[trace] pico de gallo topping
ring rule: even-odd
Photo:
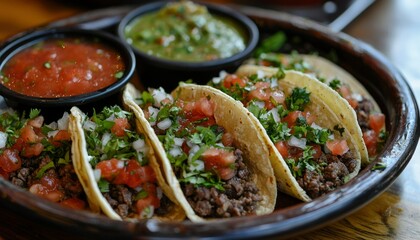
[[[281,69],[276,75],[269,77],[260,72],[255,75],[241,78],[232,74],[224,74],[220,77],[214,78],[211,84],[243,103],[252,114],[256,116],[279,152],[285,160],[292,174],[297,180],[299,184],[311,198],[315,198],[333,190],[348,181],[348,175],[355,169],[357,161],[345,140],[340,137],[344,130],[339,124],[332,129],[323,128],[314,115],[307,108],[311,102],[311,93],[305,88],[296,87],[286,92],[279,84],[285,73]]]
[[[94,113],[92,117],[84,119],[83,126],[91,166],[92,166],[100,190],[111,206],[122,219],[135,218],[139,219],[150,218],[156,214],[163,214],[164,208],[161,208],[161,200],[165,201],[162,192],[157,183],[156,175],[153,168],[149,164],[148,154],[149,148],[145,141],[144,136],[135,131],[135,123],[133,114],[122,109],[118,106],[106,107],[99,113]]]
[[[169,94],[165,93],[163,89],[154,89],[149,92],[143,92],[139,103],[152,127],[163,145],[176,176],[181,184],[181,188],[195,212],[202,217],[228,217],[255,214],[256,203],[262,200],[258,189],[251,179],[250,172],[244,163],[241,150],[235,147],[235,141],[232,134],[228,132],[221,126],[217,124],[214,115],[215,105],[211,98],[204,97],[194,101],[186,101],[179,99],[175,99]]]
[[[277,67],[287,70],[294,70],[306,73],[312,75],[322,82],[326,83],[330,87],[339,93],[342,97],[346,99],[356,113],[359,125],[362,131],[364,141],[368,150],[369,157],[374,158],[382,148],[388,135],[385,129],[385,116],[383,113],[377,112],[374,109],[373,103],[363,95],[353,92],[351,88],[337,78],[331,79],[326,79],[325,76],[320,76],[315,67],[313,66],[295,52],[291,54],[291,58],[284,58],[281,54],[269,53],[264,53],[259,56],[257,61],[257,65]]]
[[[48,124],[44,124],[44,119],[36,109],[31,110],[29,116],[24,113],[21,115],[12,110],[8,109],[3,111],[0,116],[0,176],[17,186],[28,190],[32,193],[43,198],[73,209],[87,209],[88,207],[85,194],[76,174],[71,159],[71,137],[68,131],[68,113],[65,113],[62,118],[55,122]]]

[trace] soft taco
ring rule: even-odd
[[[185,215],[171,191],[166,184],[158,168],[156,160],[148,138],[143,133],[143,129],[131,112],[123,110],[120,106],[104,107],[102,111],[94,114],[90,117],[86,116],[77,106],[71,109],[69,128],[72,133],[74,158],[76,168],[83,181],[83,186],[89,199],[97,204],[105,215],[116,220],[137,221],[143,219],[155,218],[164,221],[179,221],[184,219]]]
[[[341,67],[326,59],[318,55],[298,54],[264,53],[259,56],[259,58],[251,60],[247,63],[259,65],[276,67],[288,70],[294,70],[310,74],[336,91],[345,98],[356,112],[358,123],[362,130],[365,143],[367,147],[370,159],[376,156],[380,151],[387,136],[385,126],[385,117],[375,100],[361,83],[353,76]],[[363,161],[362,164],[367,165],[370,161]]]
[[[228,74],[214,79],[210,84],[245,104],[243,105],[256,117],[251,117],[256,128],[263,128],[266,141],[271,153],[271,160],[280,190],[304,201],[308,201],[334,190],[347,182],[359,173],[361,161],[368,158],[361,131],[356,121],[356,116],[350,105],[334,91],[324,84],[309,76],[296,71],[284,71],[274,68],[249,65],[240,67],[235,74]]]
[[[13,184],[34,194],[40,197],[72,209],[83,210],[89,210],[95,212],[99,211],[98,206],[93,202],[88,201],[78,176],[76,173],[72,159],[71,144],[72,146],[71,133],[68,129],[68,113],[64,113],[63,117],[54,122],[47,124],[44,123],[44,118],[37,109],[32,109],[27,117],[25,113],[20,114],[14,110],[8,109],[2,109],[0,115],[0,176],[9,181]]]
[[[201,86],[190,84],[182,84],[170,94],[165,93],[163,89],[151,89],[147,92],[138,93],[130,84],[126,89],[126,94],[131,96],[131,101],[126,101],[140,119],[147,119],[143,126],[151,139],[162,169],[168,183],[174,191],[177,198],[191,221],[198,222],[213,219],[250,215],[259,215],[271,213],[274,209],[277,193],[275,178],[269,160],[269,152],[260,132],[256,131],[249,117],[250,113],[243,110],[242,104],[225,95],[218,90],[207,86]]]

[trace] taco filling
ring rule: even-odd
[[[235,140],[232,134],[217,123],[214,115],[215,107],[213,101],[208,97],[204,97],[191,101],[175,99],[169,94],[165,93],[163,89],[155,89],[148,92],[143,92],[141,96],[140,105],[145,115],[164,148],[173,170],[180,184],[182,191],[197,216],[205,218],[221,218],[254,214],[259,203],[262,199],[259,189],[252,179],[251,174],[243,159],[243,152],[235,146]]]
[[[381,149],[386,139],[387,135],[385,128],[385,116],[380,110],[373,98],[371,98],[365,90],[361,90],[359,86],[355,86],[357,80],[342,69],[326,59],[313,55],[302,55],[295,52],[290,55],[275,53],[264,53],[250,63],[258,65],[281,68],[285,70],[295,70],[312,75],[322,82],[326,83],[330,87],[339,93],[342,97],[346,99],[355,111],[357,116],[357,120],[362,131],[364,140],[370,157],[375,157]],[[352,90],[352,85],[357,88]]]
[[[111,208],[117,213],[120,218],[125,219],[131,218],[138,219],[150,218],[155,215],[162,216],[166,214],[169,210],[169,199],[167,199],[158,185],[156,175],[153,168],[149,164],[148,152],[149,148],[145,141],[143,136],[135,131],[135,124],[133,114],[123,110],[119,106],[105,107],[100,113],[94,113],[92,117],[84,117],[82,125],[86,142],[87,152],[90,157],[90,164],[92,169],[100,191]]]
[[[28,119],[24,113],[21,117],[15,112],[11,110],[4,111],[0,116],[0,176],[8,180],[13,184],[43,198],[73,209],[88,209],[87,199],[81,184],[75,172],[71,158],[71,138],[68,129],[68,114],[66,113],[56,122],[45,124],[43,116],[39,115],[39,111],[34,109],[30,113]]]
[[[319,113],[313,112],[314,108],[307,108],[312,104],[312,93],[303,87],[289,87],[285,89],[280,83],[284,73],[280,71],[273,76],[266,76],[262,72],[246,77],[240,77],[231,73],[213,80],[212,85],[238,100],[257,118],[289,168],[291,173],[301,187],[309,197],[316,198],[335,189],[348,181],[351,173],[358,171],[358,155],[349,146],[347,141],[342,135],[344,128],[338,124],[331,129],[320,127],[323,125],[317,117]]]

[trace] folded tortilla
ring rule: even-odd
[[[355,161],[354,169],[346,176],[341,178],[342,185],[357,175],[360,169],[362,159],[366,160],[368,157],[365,144],[364,144],[361,131],[358,125],[355,113],[347,101],[341,98],[339,94],[331,89],[326,85],[307,75],[296,71],[285,71],[284,79],[277,77],[278,69],[274,68],[251,65],[244,65],[239,68],[235,74],[240,78],[265,77],[270,77],[271,85],[279,86],[286,95],[290,94],[294,88],[299,88],[306,89],[310,94],[310,103],[305,107],[305,111],[309,111],[316,119],[317,128],[320,127],[333,130],[339,126],[343,131],[341,136],[334,130],[334,135],[335,139],[345,139]],[[270,151],[271,161],[280,191],[284,192],[288,194],[304,201],[310,201],[312,198],[298,182],[287,163],[288,159],[284,159],[265,130],[264,138]],[[250,116],[256,129],[265,129],[256,117]],[[217,79],[223,81],[214,85],[218,88],[224,89],[224,93],[232,94],[229,89],[224,88],[223,79]]]
[[[176,100],[195,101],[204,98],[210,99],[215,106],[214,115],[217,124],[233,135],[235,146],[243,152],[244,162],[251,173],[251,178],[259,190],[262,200],[258,202],[255,212],[255,214],[259,215],[271,213],[274,209],[277,195],[277,191],[274,173],[269,161],[269,152],[261,132],[254,128],[252,122],[249,117],[250,113],[245,111],[241,103],[232,99],[218,90],[207,86],[200,86],[192,84],[182,84],[171,93]],[[162,171],[167,183],[173,190],[179,202],[184,209],[189,219],[194,222],[199,222],[209,220],[201,217],[193,210],[184,193],[179,180],[174,171],[164,147],[149,122],[146,121],[142,110],[136,101],[142,95],[132,85],[128,85],[125,91],[124,95],[127,99],[126,104],[132,108],[141,122],[146,133],[150,138]]]
[[[72,107],[69,123],[69,128],[72,133],[72,137],[73,143],[72,147],[75,169],[81,179],[82,184],[89,200],[100,208],[105,215],[115,220],[123,220],[123,219],[110,204],[101,192],[92,166],[90,162],[91,158],[88,153],[88,145],[86,141],[85,133],[83,125],[85,120],[87,117],[81,110],[76,107]],[[185,219],[185,213],[179,205],[172,191],[166,183],[160,173],[159,167],[152,148],[148,147],[147,154],[146,152],[150,167],[151,166],[155,173],[158,187],[160,187],[162,192],[169,200],[170,205],[167,212],[159,216],[156,214],[151,217],[163,221],[180,221]],[[142,126],[137,120],[135,117],[135,129],[137,133],[144,136],[145,145],[150,146],[150,141],[144,133]],[[130,217],[124,219],[128,221],[136,221],[140,220],[137,213],[134,217],[128,216]]]

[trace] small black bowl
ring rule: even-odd
[[[259,32],[257,26],[251,19],[235,10],[223,6],[199,3],[206,6],[210,14],[230,19],[237,24],[237,26],[242,27],[246,38],[246,46],[244,50],[230,57],[207,61],[193,62],[169,60],[150,55],[133,47],[137,60],[137,68],[139,71],[140,80],[145,87],[157,87],[164,86],[167,91],[174,89],[180,81],[192,80],[197,83],[204,84],[208,82],[211,78],[219,75],[220,71],[224,70],[232,73],[243,61],[249,57],[257,45],[259,37]],[[125,35],[125,27],[140,17],[145,14],[157,11],[166,5],[168,1],[163,2],[155,2],[141,6],[133,10],[123,17],[118,26],[118,35],[123,41],[127,41]]]
[[[50,98],[34,97],[18,93],[0,84],[0,95],[4,97],[7,106],[11,107],[17,110],[28,110],[32,108],[36,108],[41,110],[43,116],[52,120],[62,116],[63,112],[68,110],[73,106],[79,106],[83,111],[91,112],[93,108],[101,107],[105,105],[115,104],[119,104],[121,100],[120,95],[124,87],[134,75],[136,62],[134,54],[130,47],[126,44],[122,42],[116,37],[104,32],[71,28],[48,28],[44,29],[39,29],[19,34],[5,41],[0,48],[0,72],[9,60],[17,53],[42,41],[50,39],[78,38],[102,43],[114,50],[120,55],[124,63],[125,67],[124,73],[117,81],[110,85],[101,89],[91,92],[73,96],[65,97]],[[81,52],[78,54],[85,54]]]

